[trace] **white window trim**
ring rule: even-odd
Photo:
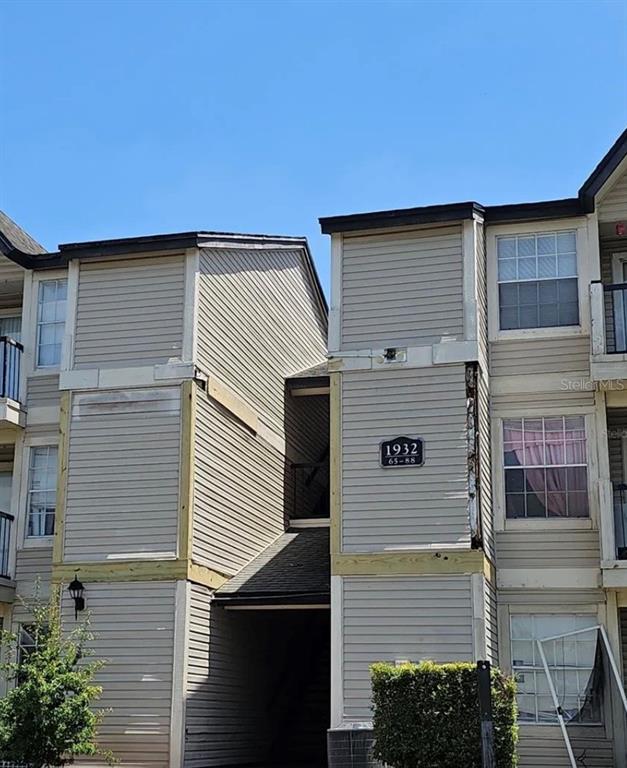
[[[588,223],[585,217],[573,219],[554,219],[549,221],[487,226],[486,231],[488,292],[488,329],[490,341],[522,339],[539,339],[590,335],[590,317],[588,287],[590,280],[588,265],[589,241]],[[497,238],[504,235],[522,235],[557,231],[572,230],[576,232],[578,294],[579,304],[579,325],[542,328],[499,330],[499,310]]]
[[[511,415],[503,415],[493,418],[491,423],[492,441],[492,472],[494,531],[565,530],[597,529],[598,525],[598,509],[597,496],[594,491],[597,486],[599,474],[596,456],[597,440],[594,420],[595,414],[592,408],[584,414],[574,412],[567,407],[554,408],[548,413],[537,414],[537,409],[532,409],[530,413],[517,411]],[[506,519],[505,502],[503,447],[503,421],[513,418],[533,418],[584,415],[586,440],[589,518],[527,518]]]
[[[37,319],[39,288],[41,282],[64,279],[68,280],[68,292],[66,308],[66,328],[63,345],[65,348],[65,337],[70,310],[70,306],[75,303],[75,292],[70,296],[70,282],[68,270],[59,269],[50,271],[27,273],[31,279],[25,279],[24,286],[24,301],[22,319],[22,334],[24,350],[23,368],[24,374],[23,378],[24,384],[27,377],[49,376],[59,373],[64,356],[62,348],[61,361],[58,366],[38,367],[36,363],[37,357]],[[27,393],[24,388],[23,397]]]
[[[17,539],[18,549],[49,548],[53,547],[54,536],[32,537],[27,537],[29,475],[30,465],[30,452],[33,447],[54,446],[58,448],[59,442],[58,434],[51,434],[47,436],[39,436],[26,439],[19,458],[19,512],[17,517],[18,523]],[[16,465],[18,459],[16,455]]]
[[[604,625],[605,615],[603,606],[587,604],[559,605],[515,605],[511,604],[502,606],[499,610],[499,659],[501,669],[509,675],[513,674],[511,651],[511,617],[517,615],[568,615],[590,616],[592,622]],[[570,725],[569,730],[576,734],[578,729],[596,729],[608,732],[611,721],[611,712],[609,708],[610,695],[605,695],[603,699],[602,712],[602,721],[598,723],[579,723]],[[519,728],[531,727],[554,728],[559,728],[558,722],[516,721]]]

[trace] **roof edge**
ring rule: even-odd
[[[319,218],[322,233],[327,234],[363,230],[443,222],[450,222],[473,218],[476,215],[483,215],[484,209],[480,204],[473,201],[439,205],[434,205],[403,209],[396,209]]]
[[[625,129],[597,165],[581,187],[578,193],[579,198],[585,206],[588,212],[594,211],[594,199],[600,190],[608,180],[612,174],[627,155],[627,129]]]

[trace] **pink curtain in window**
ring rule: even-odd
[[[514,453],[519,464],[526,469],[526,479],[527,485],[536,495],[551,516],[566,516],[567,508],[563,466],[566,462],[565,447],[563,441],[544,443],[544,435],[542,431],[530,431],[525,428],[525,441],[523,446],[519,430],[504,426],[504,442],[509,445],[505,447]],[[559,469],[549,465],[562,465]],[[569,430],[565,437],[569,439]]]

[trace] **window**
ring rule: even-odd
[[[503,422],[506,518],[541,518],[558,517],[580,518],[589,516],[587,484],[587,469],[585,423],[583,416],[569,417],[552,417],[509,419]]]
[[[530,722],[553,722],[557,721],[555,709],[540,656],[536,640],[596,626],[595,616],[589,615],[562,615],[558,614],[530,615],[511,615],[512,668],[517,681],[517,697],[519,712],[519,720]],[[601,664],[598,660],[598,635],[596,630],[544,643],[543,648],[559,702],[563,710],[565,721],[596,723],[601,722],[601,709],[600,705],[602,678]]]
[[[64,332],[67,292],[67,280],[62,279],[39,282],[39,289],[37,315],[37,367],[54,367],[59,366],[61,357],[61,348]]]
[[[10,316],[0,317],[0,336],[4,336],[9,337],[18,342],[21,342],[21,315],[16,315],[14,316]]]
[[[498,237],[497,244],[500,330],[506,330],[579,325],[576,238],[575,231],[558,232]]]
[[[37,644],[34,627],[32,625],[22,624],[19,628],[17,650],[17,662],[21,665],[24,661],[36,648]]]
[[[54,532],[55,510],[56,504],[57,456],[58,450],[56,446],[38,446],[30,449],[29,477],[28,486],[28,518],[27,537],[34,537],[52,536]]]

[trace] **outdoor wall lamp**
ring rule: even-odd
[[[70,595],[74,602],[75,608],[75,619],[78,619],[78,612],[83,611],[85,607],[84,592],[84,587],[75,573],[75,579],[69,584],[68,589]]]

